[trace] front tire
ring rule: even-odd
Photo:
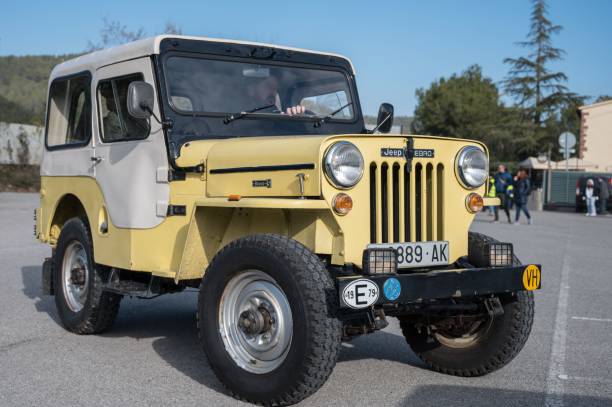
[[[113,323],[117,315],[122,295],[102,291],[103,282],[100,276],[100,271],[93,260],[93,246],[88,224],[86,220],[79,218],[74,218],[67,221],[61,229],[53,260],[53,280],[56,305],[61,322],[67,330],[77,334],[96,334],[107,330]]]
[[[451,329],[432,329],[432,324],[435,328],[437,321],[428,321],[428,323],[415,323],[414,319],[400,317],[400,326],[406,340],[418,357],[434,370],[446,374],[469,377],[485,375],[504,366],[517,356],[524,346],[530,334],[534,316],[534,300],[533,293],[529,291],[521,291],[499,297],[505,313],[494,318],[487,316],[466,325],[466,329],[459,328]],[[487,242],[496,242],[497,240],[482,234],[470,232],[470,245],[477,245]],[[513,265],[521,265],[516,255],[513,260]],[[484,300],[475,299],[476,302]]]
[[[287,405],[296,403],[317,391],[325,382],[335,366],[341,343],[341,326],[334,314],[337,307],[333,282],[321,260],[300,243],[279,235],[263,234],[244,237],[231,243],[217,254],[207,269],[201,284],[198,305],[198,332],[203,347],[212,368],[219,379],[236,398],[265,405]]]

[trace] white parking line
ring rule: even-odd
[[[567,377],[564,366],[565,362],[566,352],[567,320],[567,312],[569,292],[569,257],[568,252],[570,235],[568,232],[565,245],[563,258],[558,302],[554,330],[550,362],[547,383],[545,402],[545,407],[563,407],[564,403],[563,399],[564,387],[564,382],[560,377]]]
[[[604,318],[598,318],[584,317],[574,316],[570,319],[577,320],[591,321],[600,322],[612,322],[612,319]]]
[[[559,379],[569,381],[585,382],[589,382],[608,385],[612,384],[612,380],[611,380],[607,378],[589,377],[576,376],[560,375]]]

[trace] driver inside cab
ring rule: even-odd
[[[279,81],[274,75],[270,75],[264,78],[247,78],[246,89],[246,94],[249,99],[253,101],[252,105],[255,111],[266,113],[273,113],[286,114],[291,116],[304,114],[307,110],[303,105],[290,106],[283,109],[280,96],[278,92],[279,86]]]

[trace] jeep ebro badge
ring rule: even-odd
[[[387,317],[397,317],[409,346],[427,365],[438,371],[459,376],[480,376],[504,366],[517,355],[527,339],[533,319],[533,292],[541,287],[541,268],[539,264],[521,265],[510,244],[467,230],[482,205],[498,205],[497,198],[487,198],[488,150],[479,141],[418,135],[389,134],[393,121],[393,105],[382,103],[374,130],[365,128],[352,62],[342,56],[266,44],[165,35],[139,41],[78,57],[56,66],[50,76],[39,207],[36,211],[36,237],[52,249],[42,268],[43,291],[55,296],[59,318],[66,329],[77,334],[98,334],[111,328],[123,296],[150,298],[191,288],[199,289],[196,330],[214,372],[234,396],[258,404],[286,405],[298,402],[320,389],[332,372],[343,341],[387,327]]]

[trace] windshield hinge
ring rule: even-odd
[[[186,214],[186,206],[184,205],[175,205],[170,204],[168,207],[167,212],[167,216],[185,216]]]
[[[176,181],[182,181],[186,180],[186,172],[182,171],[179,171],[171,169],[169,170],[168,171],[168,180],[169,182]]]
[[[167,130],[172,129],[172,128],[174,124],[173,120],[169,119],[167,119],[161,122],[162,128],[163,130]]]

